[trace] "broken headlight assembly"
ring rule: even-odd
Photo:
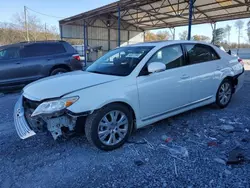
[[[74,97],[64,98],[62,99],[47,101],[40,104],[35,110],[32,114],[31,117],[33,117],[39,115],[50,115],[54,113],[60,112],[64,110],[76,102],[79,98],[80,97],[76,96]]]

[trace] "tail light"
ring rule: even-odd
[[[80,55],[78,54],[74,54],[76,55],[71,56],[78,61],[80,61]]]
[[[244,63],[242,59],[238,58],[238,62],[242,64],[243,67],[244,65]]]

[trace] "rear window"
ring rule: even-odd
[[[21,56],[24,57],[31,57],[42,56],[58,54],[65,53],[66,51],[63,45],[59,43],[53,43],[47,44],[49,43],[45,44],[47,43],[40,44],[39,43],[35,44],[25,45],[23,49],[21,51]]]

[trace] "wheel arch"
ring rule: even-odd
[[[226,76],[223,80],[222,78],[221,84],[224,80],[229,80],[231,82],[233,89],[233,94],[235,91],[235,87],[238,83],[238,78],[234,76],[230,75]],[[219,87],[218,88],[219,90]]]
[[[66,71],[71,71],[70,67],[68,65],[64,64],[59,64],[52,66],[49,72],[49,76],[52,72],[52,71],[58,68],[62,68],[68,70]]]
[[[135,130],[136,129],[136,125],[135,123],[137,118],[136,117],[136,112],[134,108],[127,102],[120,100],[116,100],[118,101],[111,101],[101,105],[99,108],[99,109],[112,104],[117,104],[122,105],[128,108],[131,113],[132,113],[133,121],[133,125],[132,130]]]

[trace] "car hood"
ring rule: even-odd
[[[119,76],[115,76],[100,74],[93,73],[82,71],[74,71],[76,72],[72,72],[54,76],[42,79],[34,82],[26,86],[23,90],[23,95],[31,100],[40,101],[46,99],[56,98],[61,97],[67,94],[83,89],[96,86],[102,84],[116,80],[122,78]]]

